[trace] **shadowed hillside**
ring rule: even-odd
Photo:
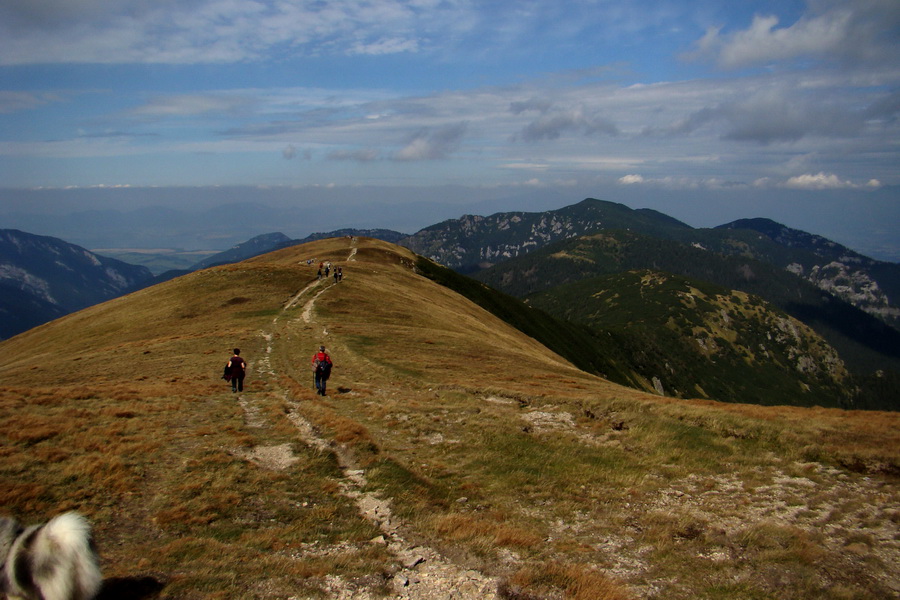
[[[547,598],[870,598],[897,595],[900,548],[897,538],[900,415],[660,399],[585,373],[487,311],[417,272],[418,256],[384,241],[342,238],[318,241],[192,274],[83,310],[0,343],[0,493],[6,511],[29,523],[66,509],[78,509],[94,522],[106,582],[105,597],[160,598]],[[314,395],[309,359],[319,344],[325,344],[336,363],[326,398]],[[219,376],[235,345],[251,366],[244,392],[234,395]],[[309,257],[343,267],[344,281],[317,280]]]
[[[12,229],[0,229],[0,339],[10,337],[53,319],[115,297],[150,280],[152,276],[148,269],[97,255],[83,248],[52,237],[35,235]]]

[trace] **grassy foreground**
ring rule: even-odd
[[[889,598],[900,594],[900,493],[900,416],[890,413],[750,406],[659,398],[588,375],[478,307],[415,272],[416,256],[401,248],[371,239],[318,241],[233,265],[201,271],[83,311],[0,343],[0,495],[5,512],[30,523],[76,508],[94,522],[109,598],[426,598],[448,588],[459,598],[835,598]],[[308,361],[320,343],[328,346],[336,364],[327,398],[314,395]],[[244,393],[234,394],[219,377],[231,348],[237,345],[251,365]],[[316,280],[310,257],[343,266],[344,281]],[[374,498],[390,509],[390,522],[365,506]],[[415,549],[428,558],[416,566],[404,557]],[[479,591],[465,592],[458,582],[465,573]]]

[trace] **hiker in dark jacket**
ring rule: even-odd
[[[230,378],[233,392],[243,391],[243,383],[246,373],[246,361],[240,357],[240,349],[236,348],[235,347],[233,356],[229,360],[226,366],[226,370],[230,374]]]
[[[315,386],[317,390],[317,395],[326,396],[326,382],[330,376],[330,372],[333,365],[330,357],[326,351],[325,346],[320,346],[319,351],[313,355],[311,362],[314,373]]]

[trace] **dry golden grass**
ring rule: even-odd
[[[434,531],[448,541],[455,542],[464,541],[474,547],[489,551],[500,547],[528,549],[538,547],[544,539],[535,530],[508,524],[505,517],[499,514],[477,515],[458,513],[448,513],[437,517],[432,525]]]
[[[633,596],[624,591],[622,585],[614,581],[604,574],[584,565],[551,562],[537,566],[528,566],[519,570],[502,583],[499,589],[500,598],[511,600],[525,600],[542,597],[537,594],[552,594],[557,590],[563,590],[566,597],[575,600],[631,600]]]
[[[159,598],[299,598],[325,594],[327,577],[336,576],[377,597],[388,593],[397,560],[384,546],[369,542],[381,532],[345,494],[347,463],[365,473],[365,491],[387,498],[406,535],[502,582],[496,590],[505,598],[885,598],[898,591],[900,419],[893,414],[676,401],[655,397],[587,375],[457,295],[416,274],[410,252],[379,241],[334,239],[283,250],[236,265],[208,269],[66,317],[0,344],[0,497],[7,511],[28,522],[65,509],[79,509],[95,522],[106,577],[155,582]],[[315,396],[309,362],[318,344],[325,344],[336,363],[327,398]],[[218,376],[235,345],[251,365],[244,393],[235,396]],[[279,469],[246,459],[251,450],[288,445],[294,460]],[[317,281],[307,257],[342,265],[344,282]],[[333,451],[321,450],[297,428],[296,418],[306,419]]]

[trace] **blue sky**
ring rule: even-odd
[[[575,201],[591,196],[656,208],[700,227],[733,218],[765,216],[818,233],[861,242],[868,236],[900,248],[895,232],[872,230],[900,213],[900,4],[897,0],[721,1],[700,0],[562,1],[374,0],[5,0],[0,6],[0,171],[1,203],[17,190],[36,188],[257,186],[307,189],[361,186],[398,197],[396,190],[464,186],[477,198],[545,195]],[[820,199],[825,212],[806,226],[800,216]]]

